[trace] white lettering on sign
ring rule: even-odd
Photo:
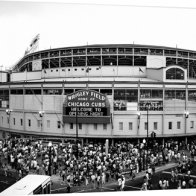
[[[68,102],[68,106],[71,107],[89,107],[89,102]]]
[[[86,97],[90,96],[90,101],[91,100],[95,100],[92,98],[100,99],[98,100],[104,101],[106,99],[105,96],[100,94],[96,92],[90,91],[92,92],[88,91],[80,91],[74,94],[70,95],[69,96],[68,94],[67,99],[71,101],[72,100],[77,98],[81,100],[85,100],[81,97]],[[90,92],[90,95],[89,94]],[[85,99],[86,101],[86,98]]]
[[[92,103],[86,102],[68,102],[67,105],[69,107],[106,107],[106,106],[105,102],[90,102]]]

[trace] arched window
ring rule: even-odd
[[[177,80],[184,80],[184,71],[178,68],[171,68],[167,70],[166,73],[166,79]]]

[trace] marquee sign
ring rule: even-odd
[[[106,96],[106,95],[100,93],[92,90],[80,90],[76,92],[68,95],[67,96],[63,105],[63,123],[76,123],[76,119],[78,123],[88,123],[86,124],[93,123],[110,123],[110,107],[109,102]]]

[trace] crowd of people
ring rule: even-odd
[[[38,140],[34,141],[29,139],[15,138],[12,138],[0,141],[1,167],[7,176],[8,167],[17,172],[19,179],[31,172],[39,174],[52,175],[60,175],[62,182],[71,183],[75,186],[85,186],[89,185],[95,188],[101,188],[106,183],[110,181],[117,181],[120,190],[123,190],[125,185],[125,178],[124,174],[129,174],[131,179],[134,179],[140,171],[146,171],[146,174],[142,188],[144,190],[152,189],[151,177],[155,171],[155,166],[173,161],[178,162],[183,168],[178,167],[178,173],[183,173],[188,168],[189,176],[191,173],[191,167],[186,166],[191,164],[190,160],[184,152],[183,150],[188,150],[194,157],[196,150],[196,143],[192,142],[191,144],[187,145],[177,141],[167,141],[164,145],[154,141],[152,148],[143,143],[135,143],[126,141],[116,142],[111,146],[110,144],[107,152],[104,144],[96,143],[83,144],[79,143],[76,145],[70,142],[64,143],[54,143],[50,146],[42,140]],[[159,180],[159,185],[161,189],[165,189],[169,184],[167,179]],[[174,178],[174,182],[181,180],[181,187],[184,187],[184,181],[178,178]],[[191,183],[186,181],[186,185]],[[185,164],[186,169],[183,170]]]

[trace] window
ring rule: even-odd
[[[165,93],[165,99],[168,100],[177,99],[181,100],[185,100],[186,96],[186,94],[185,90],[166,90]]]
[[[50,68],[55,68],[59,67],[59,58],[51,58],[50,61]]]
[[[158,128],[158,123],[156,122],[154,122],[154,130],[157,130]]]
[[[37,120],[37,126],[40,127],[41,127],[41,120]]]
[[[23,119],[20,119],[20,123],[22,127],[23,125]]]
[[[129,122],[129,130],[133,130],[133,123],[131,122]]]
[[[119,130],[123,130],[123,122],[119,122]]]
[[[137,66],[146,66],[146,58],[148,57],[144,56],[134,56],[134,65]]]
[[[179,120],[177,123],[177,129],[181,129],[181,122]]]
[[[190,121],[191,124],[190,128],[194,128],[194,121]]]
[[[25,94],[29,95],[30,94],[35,94],[33,95],[37,94],[41,95],[41,89],[25,89]]]
[[[43,89],[43,94],[46,95],[61,95],[62,93],[62,89]]]
[[[73,129],[73,123],[70,123],[70,129]]]
[[[50,128],[50,120],[47,120],[47,128]]]
[[[148,124],[149,123],[145,122],[144,125],[145,130],[149,129],[148,128]]]
[[[112,66],[117,65],[117,56],[105,56],[105,55],[102,57],[103,61],[102,62],[104,66],[111,66],[114,65]]]
[[[103,124],[103,130],[107,130],[107,124]]]
[[[168,125],[169,130],[173,129],[172,128],[172,122],[169,122]]]
[[[108,95],[112,95],[112,89],[100,89],[100,93]]]
[[[97,124],[95,122],[94,127],[94,129],[97,130]]]
[[[188,91],[188,100],[191,101],[196,101],[196,90],[190,90],[192,91]]]
[[[77,124],[79,125],[79,129],[82,129],[82,123]]]
[[[28,119],[28,124],[29,128],[31,125],[31,121],[32,120]]]
[[[125,66],[132,66],[133,64],[133,57],[131,56],[125,55],[127,56],[119,55],[118,58],[118,65],[121,66],[121,65],[123,66],[127,65]]]
[[[57,121],[57,128],[60,129],[61,127],[61,121]]]
[[[64,89],[64,93],[65,95],[73,93],[75,91],[72,89]]]
[[[13,123],[15,126],[15,118],[13,118]]]
[[[114,92],[114,110],[127,110],[127,103],[132,102],[137,102],[138,98],[138,90],[134,89],[130,90],[131,89],[115,89]],[[101,91],[102,93],[102,90]]]
[[[163,96],[163,90],[149,89],[141,89],[140,92],[140,97],[141,99],[156,98],[154,99],[159,98],[157,99],[161,98],[162,100]]]
[[[184,80],[184,71],[178,68],[171,68],[167,70],[166,73],[166,79],[177,80]]]
[[[23,94],[23,89],[12,89],[10,93],[13,94]]]

